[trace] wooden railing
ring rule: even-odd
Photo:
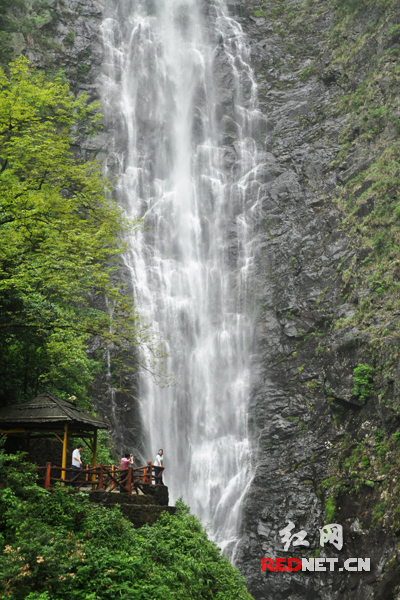
[[[46,489],[51,489],[58,481],[64,486],[71,486],[78,490],[86,489],[125,492],[131,495],[133,490],[138,494],[142,484],[153,484],[153,480],[156,484],[162,483],[162,475],[165,467],[154,467],[152,462],[148,462],[147,466],[139,467],[135,467],[131,466],[126,469],[119,468],[114,465],[98,465],[94,467],[86,464],[86,468],[77,470],[70,468],[63,468],[48,462],[45,467],[37,467],[38,475],[38,483],[43,484]],[[160,470],[157,476],[153,473],[155,468]]]

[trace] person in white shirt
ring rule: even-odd
[[[160,449],[157,454],[153,464],[154,464],[154,469],[155,483],[158,484],[162,484],[162,475],[158,480],[157,478],[162,471],[163,470],[159,467],[163,467],[163,451],[164,450]]]
[[[72,466],[71,481],[74,488],[78,487],[77,486],[77,480],[79,476],[79,472],[82,467],[81,453],[82,447],[83,449],[83,444],[80,443],[74,451],[73,450],[72,457]]]

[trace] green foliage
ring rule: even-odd
[[[53,69],[63,50],[63,46],[54,40],[58,33],[57,26],[61,21],[64,26],[73,23],[75,16],[72,12],[65,9],[63,0],[57,2],[53,0],[0,0],[0,64],[6,69],[9,62],[28,47],[35,47],[41,51],[41,60],[47,62],[47,66]],[[65,47],[73,46],[73,36],[69,33],[66,37]],[[52,56],[46,52],[49,48],[52,52]],[[13,34],[18,34],[16,39]]]
[[[382,502],[375,505],[373,512],[373,522],[374,524],[378,524],[381,522],[382,518],[384,515],[386,510],[386,506],[385,502]]]
[[[60,488],[52,494],[36,486],[30,475],[25,473],[19,463],[19,475],[29,492],[17,491],[8,479],[7,487],[0,491],[0,512],[2,516],[2,536],[0,540],[0,596],[8,596],[16,600],[80,600],[84,599],[107,600],[117,598],[144,600],[188,600],[192,599],[251,600],[240,574],[221,554],[216,545],[207,539],[207,535],[197,518],[191,515],[182,501],[177,502],[177,516],[171,516],[165,512],[156,524],[136,530],[122,516],[118,508],[110,509],[89,502],[85,494],[71,492]],[[0,454],[0,465],[9,459]]]
[[[335,501],[333,497],[328,497],[325,501],[325,512],[326,522],[329,523],[334,523],[335,519],[336,505]]]
[[[310,555],[313,556],[314,558],[318,558],[319,557],[321,552],[321,548],[319,547],[320,548],[316,548],[315,551]]]
[[[367,163],[362,171],[345,185],[341,193],[340,206],[349,213],[346,222],[359,247],[364,246],[372,250],[360,265],[351,266],[352,286],[354,291],[367,287],[378,274],[382,284],[373,288],[373,296],[388,296],[397,297],[397,273],[399,256],[399,221],[396,216],[399,212],[400,198],[398,193],[400,177],[399,163],[400,149],[398,138],[399,129],[397,84],[399,68],[398,55],[399,27],[397,23],[397,4],[391,0],[366,0],[359,2],[344,0],[334,0],[336,11],[334,26],[328,35],[330,48],[332,52],[332,63],[341,73],[338,82],[346,92],[336,102],[336,114],[346,116],[346,125],[338,140],[343,144],[332,166],[338,167],[349,153],[359,152],[364,157],[373,148],[378,158],[371,164]],[[355,24],[361,22],[359,12],[375,11],[376,17],[368,23],[364,21],[361,34],[355,34]],[[359,306],[352,321],[369,327],[371,315],[362,314]],[[357,67],[365,61],[367,67],[360,84],[354,85],[354,74]],[[373,49],[382,39],[386,51],[376,56]],[[387,330],[377,332],[380,338],[390,334]],[[375,306],[372,315],[379,308]]]
[[[352,392],[359,400],[363,405],[367,401],[373,388],[372,377],[373,369],[368,365],[363,364],[359,363],[357,367],[353,371],[353,382],[354,386]]]
[[[12,59],[13,53],[13,42],[12,35],[20,30],[18,20],[16,20],[14,15],[22,11],[25,14],[26,5],[25,0],[0,0],[0,64],[6,64]]]
[[[305,81],[311,77],[314,73],[315,72],[314,65],[309,65],[309,66],[305,68],[299,72],[299,78],[303,81]]]
[[[377,489],[379,493],[370,495],[372,519],[372,525],[380,525],[384,514],[387,513],[388,523],[394,532],[398,531],[400,520],[400,507],[398,503],[398,496],[400,489],[398,484],[397,471],[400,460],[399,442],[400,436],[398,431],[390,437],[385,430],[379,429],[374,432],[374,443],[372,443],[371,435],[359,441],[353,440],[350,435],[346,435],[341,442],[336,464],[330,464],[335,474],[321,482],[318,489],[321,500],[328,495],[336,506],[344,494],[365,494],[365,487]],[[375,481],[377,473],[381,475],[388,474],[388,476]],[[390,451],[390,461],[386,454]],[[384,497],[385,502],[377,502]],[[330,502],[325,506],[332,506]]]
[[[31,69],[27,60],[22,57],[10,65],[10,77],[0,70],[0,368],[3,375],[0,397],[9,402],[32,396],[46,388],[64,397],[75,395],[80,403],[88,399],[93,378],[104,367],[101,356],[89,357],[86,350],[89,337],[96,335],[106,339],[132,360],[133,345],[151,343],[151,332],[141,324],[130,297],[124,295],[123,289],[111,282],[112,273],[118,269],[120,253],[125,248],[121,243],[121,235],[136,228],[138,221],[128,222],[115,202],[104,195],[109,185],[101,173],[101,166],[93,161],[79,161],[71,152],[72,132],[79,130],[80,135],[89,135],[96,130],[100,116],[97,103],[88,104],[85,94],[76,98],[71,94],[62,73],[49,80],[44,73]]]
[[[86,77],[90,69],[90,65],[86,63],[81,63],[78,65],[77,72],[77,78],[80,80],[84,80]]]
[[[399,165],[400,149],[399,143],[395,142],[387,147],[375,163],[348,185],[349,197],[347,208],[353,211],[347,220],[353,228],[357,227],[358,212],[359,206],[371,201],[373,208],[363,219],[361,228],[359,232],[363,245],[374,249],[367,258],[364,264],[363,280],[368,277],[373,285],[374,295],[382,295],[395,288],[393,281],[398,265],[394,259],[398,257],[398,240],[400,232],[399,222],[397,217],[400,213],[400,197],[398,191],[400,179],[400,169]],[[359,191],[363,185],[367,187],[366,191],[359,195]],[[353,193],[359,197],[356,204],[353,200]],[[373,272],[370,267],[374,267]]]
[[[74,45],[75,41],[75,32],[72,30],[67,33],[63,40],[64,45],[71,47]]]
[[[176,514],[179,515],[186,515],[190,514],[190,507],[187,506],[183,501],[181,497],[176,501],[175,505],[176,509]]]
[[[365,455],[363,455],[361,459],[362,465],[364,469],[368,469],[371,465],[370,464],[369,458]]]
[[[345,13],[349,12],[353,12],[361,9],[364,8],[366,3],[361,0],[336,0],[335,3],[336,8],[341,12]]]
[[[318,385],[318,381],[317,379],[313,379],[308,382],[306,382],[306,387],[307,385],[308,389],[315,389]]]
[[[109,465],[113,463],[112,451],[111,446],[111,440],[110,436],[107,431],[99,430],[98,433],[97,461],[97,464],[104,464]]]
[[[386,439],[386,435],[384,431],[378,429],[375,433],[375,450],[376,454],[381,461],[382,462],[384,461],[386,454],[389,450],[388,445],[388,440]]]
[[[353,447],[351,454],[344,460],[343,465],[343,469],[349,473],[350,475],[355,472],[356,467],[360,461],[365,469],[366,464],[365,459],[369,461],[368,456],[364,458],[365,444],[363,440],[357,444],[355,448]]]
[[[295,314],[294,316],[291,310],[287,310],[289,311],[285,311],[284,316],[284,317],[292,320],[296,320]]]

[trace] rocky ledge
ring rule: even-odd
[[[176,508],[168,505],[168,488],[165,486],[156,486],[146,484],[142,486],[144,494],[134,494],[130,495],[126,493],[110,492],[102,490],[89,492],[89,501],[100,504],[108,508],[119,506],[122,513],[134,526],[135,528],[139,528],[146,524],[152,525],[160,518],[161,514],[165,511],[172,515],[176,513]]]

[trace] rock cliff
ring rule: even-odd
[[[267,118],[266,148],[268,155],[262,227],[265,231],[258,255],[258,353],[254,360],[254,383],[250,414],[250,428],[255,450],[255,476],[243,508],[243,538],[236,560],[248,580],[249,589],[256,599],[400,598],[398,539],[400,528],[398,500],[399,427],[398,314],[398,253],[396,221],[398,161],[398,52],[399,6],[394,2],[272,2],[256,3],[246,0],[230,6],[248,35],[259,85],[260,105]],[[293,556],[319,556],[319,527],[332,522],[343,524],[345,545],[341,551],[322,549],[320,556],[371,557],[371,573],[262,574],[260,557]],[[279,532],[289,520],[308,533],[310,548],[283,553]]]

